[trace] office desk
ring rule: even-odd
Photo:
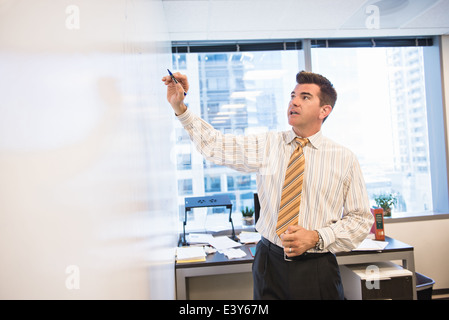
[[[239,247],[246,252],[246,256],[242,258],[229,260],[226,256],[217,252],[207,256],[206,261],[202,262],[184,263],[176,263],[175,267],[176,277],[176,293],[178,301],[188,299],[187,279],[191,277],[237,273],[252,272],[252,266],[253,258],[249,250],[250,246],[254,248],[255,244],[250,244]],[[344,252],[336,254],[338,265],[345,265],[352,264],[373,263],[383,261],[401,260],[403,267],[413,272],[413,287],[414,289],[413,296],[416,300],[416,285],[413,247],[391,238],[385,237],[388,244],[386,248],[380,252],[376,251],[360,251]]]

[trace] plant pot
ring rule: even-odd
[[[385,208],[384,211],[384,217],[391,217],[391,208]]]
[[[242,218],[243,220],[243,224],[246,225],[253,225],[254,223],[254,217],[244,217]]]

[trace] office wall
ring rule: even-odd
[[[390,223],[385,225],[385,231],[387,235],[410,245],[414,246],[415,266],[416,271],[425,275],[431,278],[435,281],[434,289],[445,289],[449,288],[449,276],[448,272],[449,258],[449,234],[447,231],[449,227],[449,219],[437,219],[439,220],[416,221],[396,223]]]
[[[176,203],[171,195],[176,194],[175,166],[170,160],[172,111],[167,108],[164,85],[160,81],[171,61],[170,47],[161,0],[39,0],[2,0],[0,6],[0,299],[174,299],[174,249],[176,245]]]

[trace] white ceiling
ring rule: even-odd
[[[171,41],[206,40],[311,38],[375,37],[380,36],[417,36],[449,34],[449,0],[265,0],[162,0],[166,16]],[[376,8],[378,8],[379,18],[376,23]]]

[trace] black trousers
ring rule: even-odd
[[[339,269],[335,255],[331,253],[326,253],[306,254],[299,257],[292,261],[285,261],[282,248],[273,244],[264,238],[258,243],[254,260],[253,267],[254,300],[267,299],[296,300],[343,300],[344,296]]]

